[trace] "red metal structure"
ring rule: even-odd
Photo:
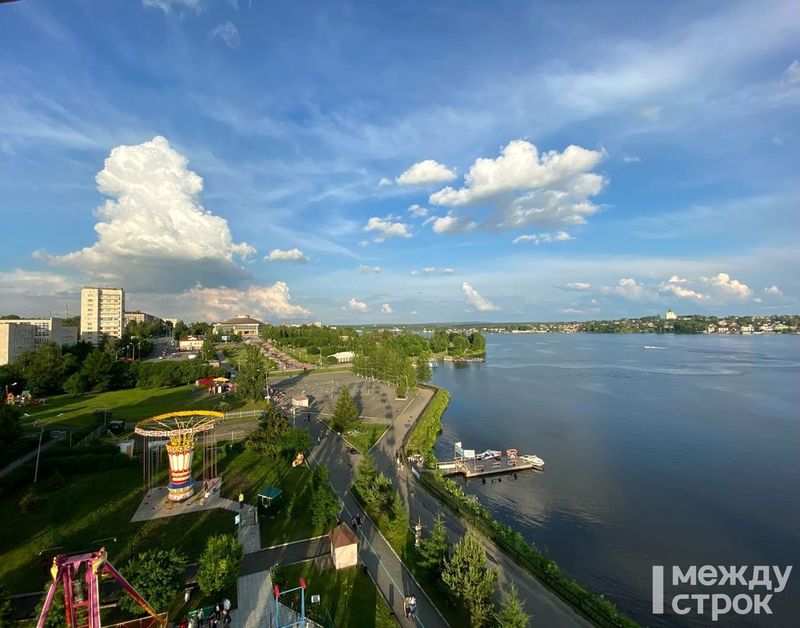
[[[102,548],[96,552],[68,556],[64,555],[55,556],[51,570],[53,578],[38,620],[37,628],[43,628],[59,584],[63,586],[66,615],[66,625],[70,628],[100,628],[99,575],[103,572],[107,573],[117,581],[127,593],[131,595],[149,615],[148,623],[142,624],[143,628],[147,626],[165,627],[167,618],[165,614],[159,615],[108,561],[106,550]],[[81,575],[85,584],[85,590],[82,595],[79,594]]]

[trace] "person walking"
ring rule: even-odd
[[[245,498],[243,492],[240,492],[238,498],[240,509],[240,511],[243,510],[244,500]]]
[[[417,603],[415,595],[412,594],[409,601],[409,610],[410,618],[415,619],[416,617]]]

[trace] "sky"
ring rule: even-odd
[[[0,313],[30,316],[77,314],[81,285],[122,286],[128,308],[188,320],[217,320],[244,313],[272,322],[387,323],[584,320],[665,313],[766,314],[798,313],[800,228],[800,13],[792,1],[720,2],[382,2],[202,0],[24,1],[0,5],[0,305]]]

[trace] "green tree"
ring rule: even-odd
[[[254,430],[248,438],[247,443],[248,448],[272,458],[277,457],[284,449],[284,439],[289,431],[292,429],[287,418],[280,413],[274,406],[270,406],[265,417],[259,421],[258,427]]]
[[[450,354],[454,356],[462,356],[469,348],[469,342],[464,334],[456,334],[453,338],[452,342],[452,346],[450,350]]]
[[[221,534],[209,537],[205,548],[198,562],[197,581],[202,592],[208,595],[217,593],[236,584],[242,559],[242,550],[233,534]]]
[[[431,530],[430,536],[422,541],[420,548],[420,558],[419,563],[423,568],[431,570],[436,574],[440,574],[444,569],[449,556],[449,551],[450,545],[446,535],[446,531],[441,513],[439,513]]]
[[[205,338],[198,356],[201,360],[208,361],[216,359],[216,351],[212,337],[210,335],[205,337]]]
[[[530,617],[525,610],[516,586],[513,582],[508,590],[504,592],[500,610],[495,616],[497,625],[504,628],[528,628],[530,621]]]
[[[322,486],[327,485],[329,481],[329,475],[326,467],[320,464],[318,464],[314,469],[312,475],[312,486],[314,491],[318,490]]]
[[[337,518],[341,509],[340,503],[338,498],[329,485],[325,483],[314,489],[312,494],[311,505],[311,518],[314,525],[319,528],[324,529]]]
[[[242,353],[238,371],[236,377],[236,394],[239,398],[255,402],[263,398],[264,389],[266,384],[267,370],[267,363],[258,346],[252,345],[246,345]]]
[[[60,583],[57,588],[44,624],[46,628],[62,628],[65,626],[66,608],[64,602],[64,592],[63,587]],[[34,615],[38,618],[43,608],[45,599],[51,584],[49,581],[44,587],[44,594],[37,604]]]
[[[308,430],[301,428],[290,428],[283,436],[280,443],[281,453],[286,457],[290,459],[294,458],[297,453],[305,453],[310,447],[310,436]]]
[[[186,336],[189,330],[188,326],[181,319],[173,326],[173,337],[176,341],[185,336]]]
[[[486,341],[484,336],[478,332],[473,332],[468,338],[470,346],[471,351],[476,352],[485,352]]]
[[[47,342],[37,347],[35,351],[27,355],[23,354],[16,359],[21,363],[23,374],[29,388],[34,396],[39,397],[60,392],[64,381],[64,368],[61,348],[53,342]]]
[[[135,556],[127,563],[122,573],[134,588],[158,613],[167,609],[181,590],[184,582],[184,570],[186,562],[186,557],[180,554],[174,549],[150,549]],[[137,601],[130,595],[125,594],[119,599],[119,607],[133,614],[139,614],[143,611]]]
[[[442,352],[448,349],[450,342],[446,330],[442,329],[436,329],[430,341],[431,350],[436,353]]]
[[[91,381],[83,372],[77,372],[79,373],[74,373],[68,377],[64,383],[63,388],[66,393],[73,396],[82,394],[88,391],[91,387]]]
[[[432,378],[432,370],[429,364],[430,355],[426,352],[419,356],[416,361],[416,378],[418,382],[427,383]]]
[[[334,428],[339,432],[344,432],[355,424],[359,418],[359,411],[347,388],[343,386],[340,389],[333,415],[332,420]]]
[[[102,392],[110,390],[115,387],[115,376],[116,372],[115,361],[112,355],[105,351],[96,349],[87,356],[82,366],[80,373],[89,384],[89,388],[95,392]]]
[[[450,589],[452,596],[465,604],[469,613],[472,625],[478,627],[486,625],[493,612],[493,605],[492,598],[497,578],[497,572],[489,567],[485,551],[477,538],[471,531],[467,531],[460,541],[456,544],[442,574],[442,580]]]
[[[3,403],[0,407],[0,454],[13,448],[18,441],[21,435],[20,418],[20,412],[18,408]]]

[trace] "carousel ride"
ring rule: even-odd
[[[169,478],[167,499],[172,502],[183,502],[195,493],[195,481],[192,475],[192,467],[195,451],[198,445],[202,446],[203,462],[203,483],[216,476],[216,441],[214,429],[216,424],[223,420],[225,415],[221,412],[196,410],[172,412],[145,419],[137,424],[134,432],[143,437],[143,470],[145,489],[151,489],[160,471],[160,454],[162,446],[166,449],[169,465]]]

